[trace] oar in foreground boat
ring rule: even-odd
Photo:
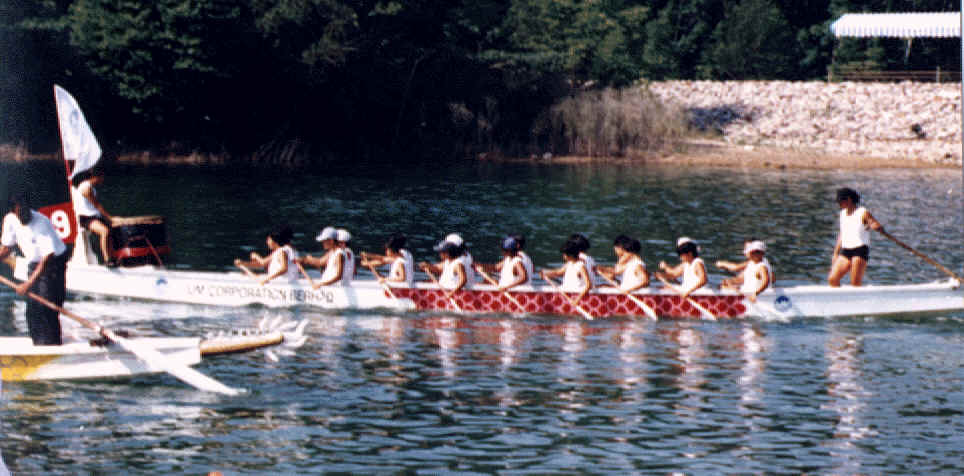
[[[432,272],[428,267],[423,267],[423,269],[428,275],[434,284],[438,287],[441,292],[447,296],[449,303],[453,306],[453,310],[459,312],[463,312],[462,310],[455,300],[452,295],[447,292],[441,285]]]
[[[593,320],[594,318],[590,313],[583,308],[575,301],[554,282],[543,274],[542,279],[549,283],[552,288],[558,293],[564,297],[570,304],[573,307],[585,318],[588,320]]]
[[[700,312],[702,319],[709,320],[717,320],[715,315],[714,315],[703,306],[690,297],[686,297],[686,301]],[[663,282],[666,287],[672,290],[681,296],[682,296],[683,292],[680,288],[671,283],[659,274],[655,274],[659,280]]]
[[[383,279],[377,271],[374,265],[368,264],[367,266],[373,274],[376,279],[381,285],[383,289],[389,296],[393,300],[396,305],[400,305],[398,299],[395,295],[390,286],[387,285],[382,279]]]
[[[307,279],[309,283],[312,287],[313,288],[315,287],[315,283],[311,277],[303,267],[301,263],[296,263],[296,265],[303,276]]]
[[[961,283],[964,283],[964,278],[963,278],[934,260],[904,243],[881,228],[878,232],[892,241],[899,246],[903,248],[939,269],[939,270],[952,277]]]
[[[608,277],[602,273],[597,273],[598,275],[603,277],[606,281],[616,288],[619,292],[625,295],[642,309],[647,316],[654,321],[658,319],[656,312],[648,305],[640,299],[619,287],[618,283]]]
[[[69,311],[34,293],[28,291],[27,296],[49,308],[55,310],[88,328],[93,330],[119,345],[153,367],[160,369],[189,384],[201,390],[214,392],[232,396],[240,394],[243,390],[229,387],[187,366],[174,362],[150,346],[121,337],[110,330]],[[0,276],[0,282],[12,288],[16,288],[16,284],[5,277]]]
[[[521,313],[525,313],[527,312],[524,306],[514,297],[505,290],[501,293],[514,304],[517,306]],[[499,283],[497,282],[483,270],[480,268],[476,268],[476,270],[485,280],[498,289]]]
[[[242,270],[246,275],[253,278],[257,278],[257,275],[246,266],[245,265],[240,263],[241,262],[235,262],[236,266]]]

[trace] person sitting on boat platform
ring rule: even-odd
[[[502,240],[501,245],[503,257],[498,263],[475,263],[474,268],[482,273],[499,271],[500,275],[498,283],[498,291],[502,292],[519,285],[526,285],[531,284],[531,278],[526,269],[522,258],[519,254],[520,250],[518,241],[513,236],[507,236]]]
[[[326,253],[320,257],[315,257],[308,255],[298,259],[299,264],[318,267],[320,269],[324,267],[320,281],[313,284],[314,289],[327,285],[336,285],[345,286],[350,285],[351,277],[346,271],[345,266],[346,261],[344,251],[336,244],[337,233],[334,227],[326,227],[315,239],[321,243]]]
[[[236,258],[234,265],[241,267],[250,267],[267,268],[264,276],[260,278],[259,284],[263,285],[276,278],[281,277],[290,282],[294,282],[301,278],[297,266],[297,252],[289,245],[294,234],[289,227],[284,226],[268,234],[266,238],[266,244],[269,250],[269,254],[263,257],[255,252],[251,252],[249,260],[245,261]]]
[[[14,246],[18,246],[28,263],[28,279],[16,287],[15,291],[22,296],[32,292],[59,306],[63,305],[66,295],[65,276],[67,256],[66,247],[48,218],[31,208],[31,202],[28,191],[20,191],[10,195],[8,202],[10,210],[3,219],[0,237],[0,261],[10,255]],[[62,334],[58,311],[51,309],[32,299],[27,299],[26,318],[29,333],[34,345],[62,345]]]
[[[393,234],[384,245],[385,255],[380,255],[364,252],[361,253],[361,265],[368,267],[376,267],[386,265],[390,265],[388,276],[383,278],[379,278],[379,282],[383,282],[402,283],[409,287],[414,286],[414,262],[412,254],[404,247],[408,239],[403,234]]]
[[[828,278],[829,285],[833,287],[839,287],[841,280],[849,271],[851,285],[860,286],[865,273],[869,258],[870,230],[883,231],[883,226],[863,207],[858,206],[860,199],[859,194],[853,189],[845,187],[837,190],[836,198],[840,208],[839,219],[839,232],[836,244],[833,252],[832,265]]]
[[[552,278],[563,277],[561,291],[569,293],[578,293],[578,296],[573,301],[578,304],[589,292],[594,286],[589,274],[586,262],[579,258],[584,246],[576,240],[569,239],[560,250],[563,256],[564,262],[563,266],[555,269],[543,269],[540,274],[542,278],[548,281]]]
[[[109,237],[110,233],[112,216],[108,213],[98,198],[97,192],[95,187],[103,184],[105,176],[102,167],[96,166],[88,170],[79,173],[71,179],[70,193],[79,226],[96,234],[99,238],[100,249],[105,265],[112,267],[118,264],[112,256],[112,246]]]
[[[641,250],[641,243],[637,240],[624,235],[619,235],[614,240],[613,246],[617,261],[615,265],[611,267],[597,266],[598,273],[605,275],[611,280],[616,280],[616,275],[621,275],[619,282],[620,289],[629,293],[648,286],[650,281],[649,274],[643,261],[639,254]]]
[[[687,237],[680,237],[677,242],[677,253],[681,261],[677,266],[669,266],[665,261],[660,261],[659,267],[663,272],[659,275],[665,278],[672,279],[682,278],[681,289],[680,295],[684,300],[688,298],[691,293],[706,285],[707,281],[707,274],[703,260],[699,256],[699,249],[696,243],[691,239]]]
[[[451,240],[452,234],[432,248],[438,253],[442,261],[438,263],[430,263],[424,262],[420,264],[420,268],[428,273],[440,273],[438,284],[445,291],[450,298],[457,291],[471,288],[475,281],[471,258],[465,248],[464,241],[460,247]]]
[[[344,255],[344,261],[345,273],[348,275],[349,279],[354,279],[355,275],[355,256],[353,250],[350,248],[349,243],[351,239],[351,234],[345,229],[336,229],[336,243],[338,248],[341,249]]]

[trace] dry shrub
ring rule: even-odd
[[[688,130],[685,113],[681,109],[663,104],[649,89],[647,85],[623,89],[608,89],[586,91],[565,99],[553,106],[537,124],[535,132],[544,146],[557,155],[575,155],[591,157],[628,157],[641,156],[666,150],[684,136]]]

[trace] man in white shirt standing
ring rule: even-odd
[[[28,263],[28,279],[15,288],[17,294],[22,295],[32,292],[49,300],[59,306],[63,304],[66,295],[65,276],[67,254],[66,247],[48,218],[32,209],[28,194],[24,192],[11,194],[8,203],[10,210],[3,219],[0,237],[0,260],[10,255],[14,245],[18,246]],[[33,340],[34,345],[62,345],[61,327],[58,312],[48,308],[32,299],[28,299],[26,313],[29,334]]]

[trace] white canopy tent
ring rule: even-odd
[[[960,36],[961,28],[960,12],[941,12],[939,13],[875,13],[845,14],[831,24],[831,32],[838,37],[871,37],[916,38],[924,37],[941,38],[951,38]]]

